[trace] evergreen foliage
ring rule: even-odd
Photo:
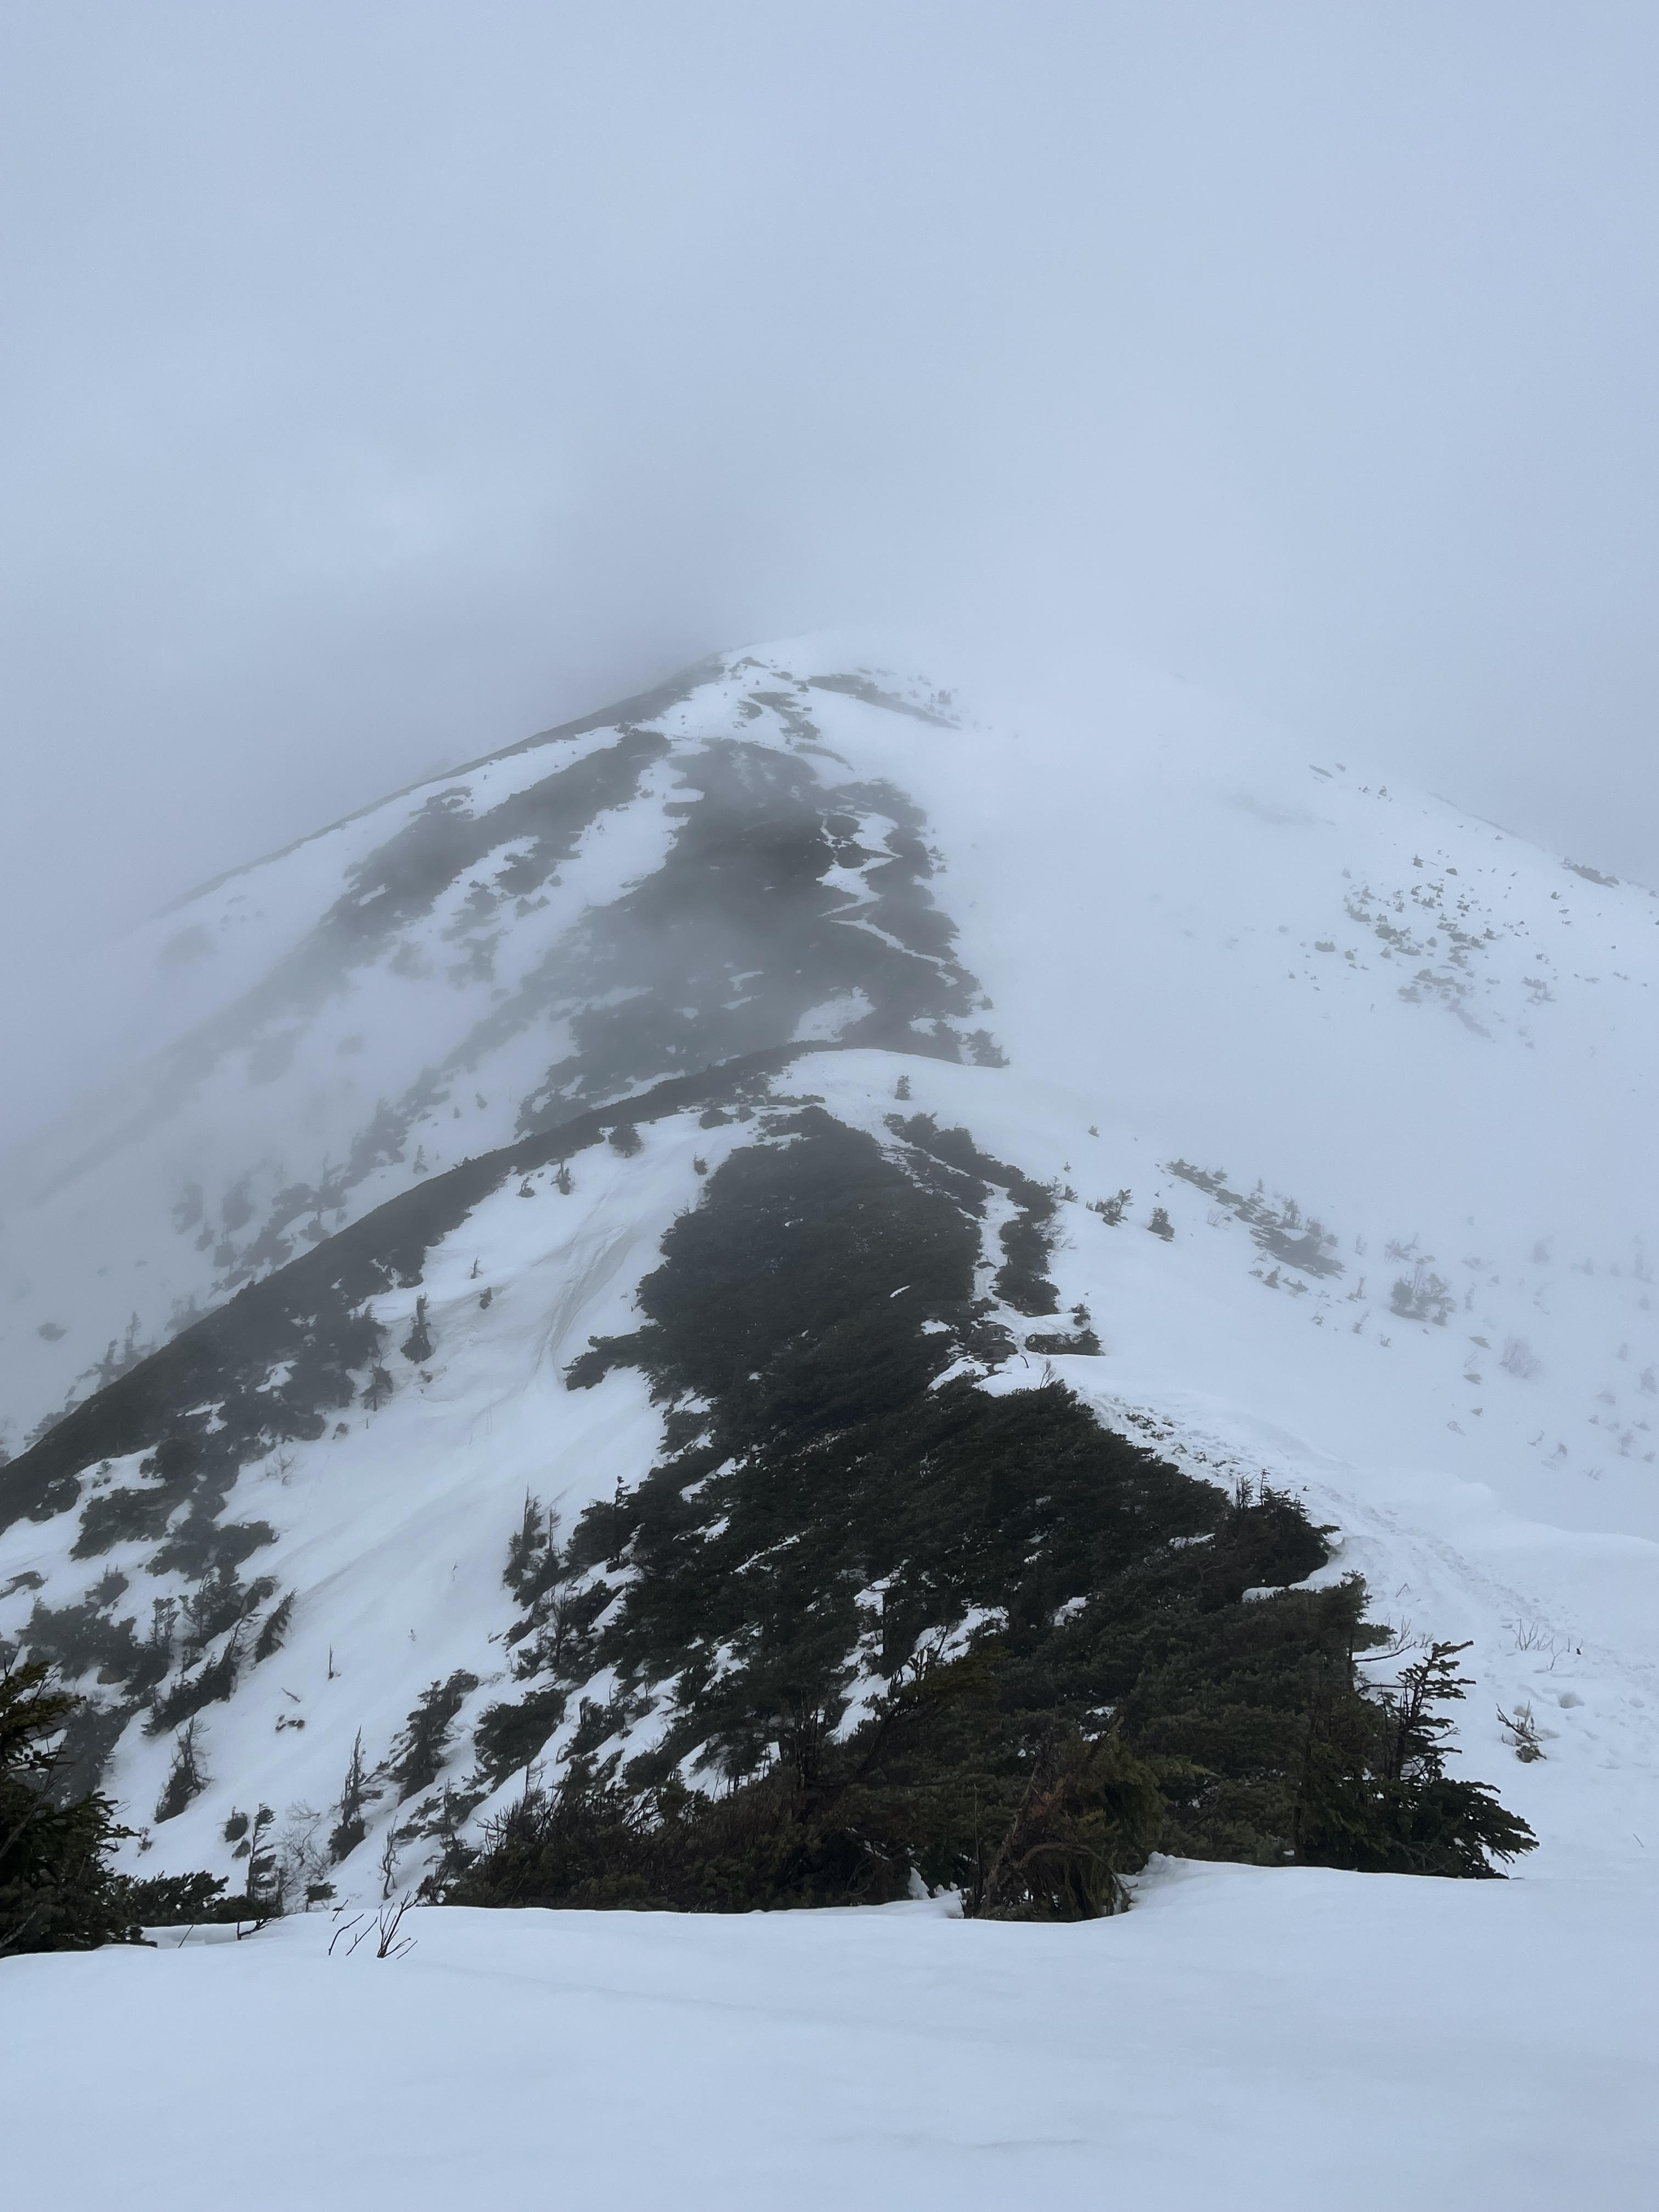
[[[372,1784],[365,1768],[362,1754],[362,1738],[361,1729],[356,1734],[329,1839],[329,1854],[335,1863],[343,1860],[364,1840],[368,1830],[364,1814],[366,1804],[380,1793]]]
[[[717,738],[675,759],[677,835],[659,863],[618,897],[592,908],[562,945],[558,981],[570,1044],[526,1100],[520,1124],[526,1131],[562,1124],[574,1100],[624,1099],[637,1120],[638,1093],[675,1066],[728,1064],[796,1031],[808,1011],[834,1001],[862,1000],[866,1010],[842,1024],[840,1042],[962,1060],[963,1042],[955,1028],[979,1002],[978,986],[955,959],[955,926],[933,902],[924,819],[904,794],[884,782],[849,781],[826,788],[818,763],[745,742]],[[838,868],[858,872],[866,890],[857,928],[849,928]]]
[[[459,1669],[444,1682],[432,1682],[410,1714],[394,1747],[386,1771],[396,1786],[399,1803],[433,1784],[440,1772],[454,1722],[467,1695],[479,1686],[477,1677]],[[343,1802],[342,1818],[346,1818]]]
[[[632,1334],[592,1343],[567,1379],[589,1388],[617,1365],[641,1370],[666,1413],[664,1459],[635,1489],[588,1509],[566,1540],[529,1500],[506,1574],[519,1613],[507,1640],[520,1692],[486,1711],[474,1734],[479,1773],[415,1832],[443,1835],[452,1893],[481,1900],[736,1906],[899,1896],[915,1876],[960,1888],[969,1909],[1020,1918],[1110,1911],[1147,1850],[1444,1874],[1488,1874],[1533,1839],[1486,1787],[1447,1775],[1443,1707],[1468,1686],[1442,1648],[1371,1696],[1358,1662],[1382,1642],[1358,1582],[1298,1589],[1328,1552],[1297,1504],[1263,1487],[1227,1498],[1103,1428],[1060,1384],[993,1396],[945,1370],[1006,1358],[1013,1342],[975,1280],[991,1190],[1013,1200],[994,1285],[1004,1306],[1034,1316],[1060,1310],[1047,1271],[1055,1195],[921,1115],[890,1122],[894,1150],[763,1085],[795,1048],[629,1100],[636,1122],[723,1096],[759,1134],[703,1182],[700,1204],[670,1229]],[[26,1634],[32,1655],[124,1686],[122,1704],[60,1700],[52,1812],[146,1704],[155,1728],[183,1726],[156,1818],[170,1819],[202,1786],[196,1713],[234,1682],[241,1644],[276,1586],[236,1571],[271,1532],[220,1519],[239,1467],[363,1394],[371,1410],[393,1385],[365,1298],[418,1277],[424,1249],[505,1173],[551,1164],[605,1138],[615,1114],[587,1115],[399,1198],[140,1364],[6,1470],[5,1517],[73,1504],[93,1456],[144,1450],[138,1484],[86,1498],[76,1556],[139,1537],[196,1584],[183,1606],[159,1601],[148,1637],[113,1613],[126,1580],[108,1574],[81,1606],[37,1609]],[[379,1776],[405,1802],[439,1780],[473,1675],[458,1673],[425,1692]],[[564,1767],[556,1789],[529,1789],[471,1864],[454,1838],[459,1808],[537,1758],[556,1729]],[[336,1858],[363,1839],[369,1788],[356,1746],[329,1842]],[[248,1904],[275,1894],[269,1808],[247,1835]],[[76,1804],[94,1865],[108,1805],[88,1796]],[[286,1631],[292,1596],[270,1611],[252,1651],[264,1659]],[[1084,1315],[1073,1334],[1028,1340],[1069,1353],[1096,1348]],[[41,1925],[90,1928],[89,1909]]]
[[[283,1645],[291,1620],[295,1594],[291,1590],[287,1593],[267,1617],[255,1642],[253,1656],[256,1664],[263,1662]]]
[[[155,1701],[144,1732],[158,1735],[187,1721],[210,1703],[228,1701],[234,1692],[239,1672],[240,1653],[234,1636],[216,1659],[202,1666],[194,1675],[185,1675]]]
[[[635,1491],[586,1510],[567,1545],[529,1499],[505,1573],[520,1609],[515,1666],[528,1693],[485,1715],[479,1749],[493,1778],[525,1765],[602,1669],[616,1685],[605,1704],[581,1698],[556,1788],[528,1788],[469,1867],[453,1860],[447,1894],[469,1901],[737,1908],[899,1897],[915,1877],[961,1889],[967,1909],[1007,1917],[1078,1917],[1114,1909],[1147,1852],[1483,1875],[1533,1840],[1485,1788],[1445,1776],[1441,1705],[1462,1691],[1443,1652],[1383,1698],[1367,1695],[1357,1662],[1388,1633],[1366,1621],[1361,1583],[1299,1589],[1329,1553],[1297,1503],[1263,1484],[1225,1495],[1108,1431],[1058,1383],[996,1396],[942,1374],[994,1329],[974,1283],[988,1187],[1013,1176],[922,1116],[894,1127],[909,1150],[896,1162],[871,1139],[811,1108],[763,1122],[766,1140],[733,1153],[663,1241],[663,1265],[639,1286],[640,1329],[593,1344],[568,1372],[572,1388],[592,1387],[615,1365],[641,1368],[665,1407],[665,1458]],[[624,1764],[629,1726],[660,1701],[664,1723],[652,1747]],[[1040,1238],[1046,1194],[1023,1180],[1010,1193]]]
[[[175,1740],[173,1761],[155,1807],[155,1818],[158,1826],[175,1817],[206,1787],[207,1778],[198,1761],[197,1744],[198,1724],[193,1714],[185,1723]]]
[[[110,1800],[94,1792],[63,1803],[53,1789],[62,1770],[61,1734],[78,1700],[51,1686],[48,1667],[38,1662],[9,1666],[0,1673],[0,1956],[26,1951],[79,1950],[137,1936],[132,1916],[109,1863],[109,1853],[127,1832],[116,1825]]]
[[[423,1363],[432,1358],[434,1347],[428,1320],[428,1299],[423,1294],[417,1297],[414,1317],[409,1334],[399,1348],[403,1356],[413,1363]]]
[[[243,1894],[227,1895],[228,1878],[198,1871],[181,1875],[162,1875],[142,1879],[117,1875],[113,1885],[122,1909],[136,1928],[185,1928],[198,1925],[242,1923],[270,1917],[263,1905],[252,1905]]]
[[[246,1846],[246,1874],[244,1901],[253,1917],[270,1917],[282,1912],[283,1872],[278,1855],[271,1842],[276,1817],[273,1808],[261,1803],[252,1818],[244,1839]]]

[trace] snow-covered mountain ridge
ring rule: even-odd
[[[167,1046],[106,1105],[40,1145],[9,1182],[9,1398],[19,1437],[76,1387],[106,1384],[0,1476],[0,1628],[104,1685],[112,1784],[179,1863],[216,1863],[234,1808],[279,1805],[297,1868],[317,1860],[354,1755],[395,1765],[428,1690],[443,1691],[432,1780],[465,1777],[483,1716],[507,1700],[519,1620],[501,1568],[529,1494],[563,1519],[636,1489],[665,1451],[665,1409],[625,1364],[573,1391],[563,1376],[592,1339],[625,1336],[665,1237],[723,1166],[805,1099],[897,1162],[916,1148],[894,1128],[925,1115],[1051,1194],[1051,1320],[995,1291],[1013,1196],[984,1200],[981,1329],[956,1368],[994,1395],[1058,1376],[1111,1426],[1212,1477],[1267,1476],[1304,1497],[1397,1623],[1476,1643],[1465,1759],[1540,1828],[1548,1861],[1639,1863],[1655,1774],[1656,1361],[1649,1274],[1655,901],[1340,763],[1298,761],[1176,686],[1113,678],[1097,727],[1010,740],[936,689],[807,643],[730,657],[656,696],[440,780],[199,894],[129,952],[151,978],[133,1002]],[[286,1340],[249,1340],[235,1398],[188,1364],[211,1322],[139,1357],[193,1310],[281,1322]],[[597,1676],[582,1694],[616,1726],[594,1743],[641,1755],[670,1723],[664,1707],[611,1711]],[[1520,1766],[1497,1715],[1527,1701],[1547,1735],[1545,1759]],[[382,1789],[352,1881],[419,1806]],[[203,1786],[156,1824],[191,1721]],[[371,1222],[424,1215],[404,1267]],[[551,1765],[585,1724],[575,1698],[538,1752]],[[713,1068],[708,1093],[659,1092],[665,1078]],[[432,1837],[406,1834],[392,1863],[412,1875]],[[779,1062],[790,1042],[843,1047]]]
[[[760,663],[738,659],[422,786],[200,892],[120,948],[131,1029],[150,1048],[107,1092],[9,1164],[2,1251],[11,1278],[0,1358],[10,1435],[104,1381],[167,1333],[404,1185],[589,1101],[797,1036],[927,1038],[953,1053],[973,1030],[974,992],[924,886],[931,871],[914,804],[828,753],[806,709],[823,701],[832,729],[937,714],[922,698],[890,704],[809,680],[774,691]]]

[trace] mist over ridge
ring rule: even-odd
[[[933,626],[997,664],[1010,691],[1086,684],[1102,651],[1124,651],[1617,872],[1657,879],[1647,605],[1653,594],[1651,148],[1639,99],[1656,35],[1644,11],[1608,7],[1573,22],[1535,4],[1352,10],[1058,5],[1021,18],[979,1],[790,15],[744,3],[588,15],[515,3],[210,12],[173,0],[137,21],[71,9],[15,16],[4,30],[3,167],[14,202],[0,583],[9,801],[0,830],[0,920],[32,952],[7,978],[15,1004],[50,1010],[60,943],[99,939],[201,880],[422,775],[626,693],[732,642],[850,623]]]
[[[456,2197],[732,2211],[1139,2201],[1291,2212],[1450,2205],[1650,2212],[1659,2154],[1659,15],[1633,1],[1042,0],[611,0],[56,1],[0,21],[0,1990],[31,2023],[0,2058],[0,2163],[21,2202],[445,2212]]]

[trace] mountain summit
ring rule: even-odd
[[[318,1899],[452,1879],[527,1793],[580,1777],[590,1826],[651,1797],[683,1826],[736,1792],[762,1826],[698,1841],[695,1878],[613,1832],[599,1854],[654,1901],[708,1903],[781,1820],[811,1838],[768,1875],[783,1902],[960,1881],[966,1791],[1013,1822],[974,1875],[994,1896],[1033,1790],[1115,1807],[1103,1867],[1155,1839],[1196,1855],[1475,1872],[1513,1832],[1340,1844],[1335,1798],[1297,1781],[1315,1739],[1369,1804],[1407,1753],[1376,1735],[1418,1654],[1463,1646],[1462,1757],[1566,1863],[1635,1862],[1653,1765],[1659,1342],[1650,1305],[1651,1188],[1632,1187],[1652,1106],[1659,901],[1334,757],[1306,759],[1179,684],[1109,670],[1086,724],[1009,735],[934,683],[842,647],[799,641],[721,657],[647,694],[419,786],[198,892],[121,949],[131,1006],[155,1048],[9,1164],[5,1188],[0,1638],[80,1688],[70,1771],[123,1803],[133,1866],[210,1867]]]

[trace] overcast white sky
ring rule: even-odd
[[[1074,672],[1108,639],[1617,871],[1659,882],[1656,267],[1659,8],[1581,0],[817,0],[818,4],[434,0],[6,0],[0,6],[0,925],[13,991],[40,974],[51,938],[98,931],[418,775],[584,709],[720,644],[857,620],[961,625],[1021,668],[1063,640]]]

